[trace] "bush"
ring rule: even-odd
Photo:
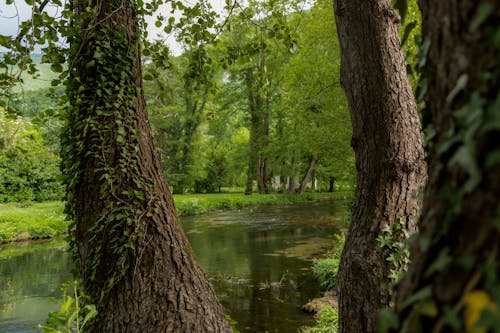
[[[62,198],[63,194],[63,187],[60,180],[59,161],[59,157],[43,145],[43,141],[40,133],[29,124],[21,120],[11,120],[4,118],[0,114],[1,123],[6,127],[0,130],[0,202],[5,202],[12,201],[16,202],[57,200]]]

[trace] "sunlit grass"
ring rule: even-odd
[[[64,203],[60,201],[36,203],[23,204],[15,203],[0,204],[0,242],[6,242],[32,239],[51,238],[66,233],[69,223],[65,218],[64,212]],[[301,195],[273,194],[263,195],[256,194],[248,195],[241,193],[194,194],[174,195],[178,215],[196,215],[211,211],[237,209],[251,206],[274,205],[285,205],[300,202],[342,199],[352,197],[352,192],[340,192],[324,193],[308,193]]]
[[[0,242],[31,239],[46,238],[50,238],[65,233],[69,222],[65,221],[65,217],[63,213],[64,205],[61,201],[50,202],[26,204],[12,203],[4,204],[0,204]]]

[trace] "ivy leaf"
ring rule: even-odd
[[[405,23],[404,22],[408,11],[408,4],[407,0],[395,0],[394,4],[393,5],[394,8],[397,9],[401,17],[401,22]]]
[[[425,271],[424,277],[430,277],[434,272],[438,272],[444,269],[452,260],[452,259],[449,253],[449,248],[445,248],[440,251],[440,252],[437,257],[431,264],[429,268]]]
[[[416,21],[412,21],[407,25],[406,26],[404,30],[403,36],[401,40],[401,47],[405,45],[412,30],[417,26],[417,22]]]
[[[479,183],[481,179],[481,173],[478,166],[475,155],[475,147],[471,144],[465,144],[461,146],[451,158],[448,163],[448,166],[458,165],[465,169],[469,175],[469,178],[461,188],[461,193],[466,194],[473,190]]]
[[[389,329],[397,329],[399,326],[399,319],[398,317],[392,310],[388,309],[382,309],[378,314],[378,328],[377,332],[381,333],[385,333],[389,331]]]
[[[433,286],[429,285],[425,287],[424,287],[406,299],[407,300],[403,303],[402,308],[403,309],[410,305],[422,300],[433,297],[432,296],[432,287]]]
[[[481,4],[478,9],[476,14],[470,24],[469,29],[472,32],[476,31],[481,24],[487,19],[494,10],[494,5],[488,2]]]
[[[468,75],[466,74],[462,74],[458,79],[456,84],[455,86],[449,94],[446,99],[448,103],[452,103],[451,102],[456,96],[459,92],[465,88],[468,82]]]

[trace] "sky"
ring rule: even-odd
[[[14,0],[13,5],[7,5],[6,0],[0,0],[0,34],[6,36],[18,35],[18,28],[19,23],[28,19],[31,14],[31,7],[23,0]],[[166,35],[161,28],[156,28],[154,23],[155,21],[155,17],[147,17],[148,25],[148,34],[151,39],[157,39],[160,33],[161,39],[165,39],[173,54],[178,55],[182,52],[181,47],[175,40],[174,34]],[[222,14],[225,4],[225,0],[209,0],[215,10]],[[58,10],[57,6],[49,5],[44,10],[50,15],[56,15]],[[160,9],[164,14],[167,18],[171,15],[166,6]],[[36,46],[35,52],[39,53],[41,48],[40,46]],[[197,0],[186,1],[183,1],[187,4]]]

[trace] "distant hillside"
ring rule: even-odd
[[[57,77],[57,73],[51,72],[49,64],[41,64],[42,54],[32,54],[31,57],[33,61],[37,66],[39,73],[39,77],[34,78],[24,72],[21,77],[23,80],[23,87],[24,91],[32,91],[41,89],[46,88],[50,86],[52,80]],[[17,87],[15,91],[21,91],[21,87]],[[1,52],[0,51],[0,59],[4,53]]]

